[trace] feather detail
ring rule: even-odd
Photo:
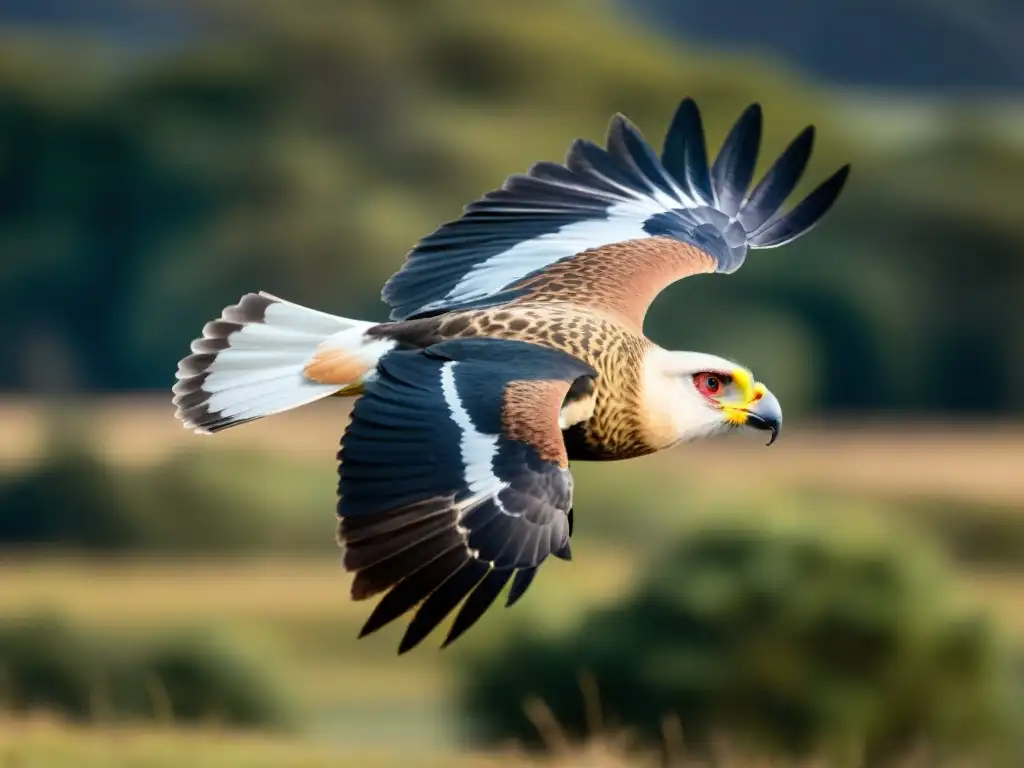
[[[704,251],[716,272],[731,273],[741,266],[750,248],[773,247],[807,233],[833,205],[846,180],[848,165],[835,173],[813,195],[784,216],[777,214],[799,181],[811,152],[814,132],[809,128],[799,135],[749,195],[761,142],[763,115],[757,103],[747,108],[730,130],[714,163],[709,168],[701,116],[694,102],[688,98],[681,103],[671,123],[660,159],[634,125],[621,115],[612,117],[604,148],[582,138],[573,142],[564,163],[538,162],[527,173],[511,175],[502,186],[467,206],[462,217],[438,228],[411,251],[403,268],[386,283],[382,293],[396,320],[510,302],[523,294],[522,284],[552,268],[562,268],[566,262],[586,262],[591,252],[659,236]]]

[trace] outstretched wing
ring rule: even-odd
[[[578,407],[562,410],[574,381],[596,377],[594,369],[566,353],[518,341],[475,339],[442,342],[425,350],[396,350],[381,358],[377,376],[367,384],[342,441],[340,470],[339,539],[345,548],[344,566],[355,573],[352,598],[362,600],[386,591],[362,630],[364,636],[419,605],[399,648],[400,654],[416,645],[465,599],[444,644],[450,643],[479,619],[511,578],[508,606],[524,593],[544,559],[551,554],[568,559],[571,527],[572,481],[558,419],[570,410],[577,418],[590,416]],[[592,398],[593,387],[575,387],[583,398]]]
[[[696,272],[733,272],[741,266],[748,249],[778,247],[808,232],[834,204],[847,178],[849,166],[842,167],[787,213],[781,209],[798,184],[811,153],[815,129],[811,125],[796,138],[749,193],[761,140],[762,116],[757,103],[746,110],[729,133],[713,165],[709,168],[700,114],[693,100],[682,101],[668,130],[660,160],[633,124],[620,114],[611,119],[606,149],[586,140],[574,141],[564,165],[540,161],[528,173],[509,176],[503,187],[468,205],[463,216],[428,235],[411,251],[404,266],[385,284],[382,294],[395,320],[511,301],[521,297],[563,293],[565,299],[611,310],[640,326],[650,301],[669,283]]]

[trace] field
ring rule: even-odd
[[[0,762],[12,768],[105,768],[109,766],[131,766],[135,768],[174,768],[185,765],[207,768],[264,768],[283,766],[294,768],[391,768],[410,764],[407,756],[372,750],[355,751],[300,740],[202,730],[191,731],[124,726],[106,729],[71,727],[47,720],[35,722],[9,721],[0,723]],[[500,765],[516,766],[502,758],[480,755],[468,756],[440,755],[418,759],[415,764],[429,768],[489,768]]]
[[[0,615],[10,617],[47,609],[89,625],[116,629],[126,636],[197,624],[221,625],[274,659],[307,707],[309,727],[297,737],[244,736],[211,730],[143,729],[125,723],[105,730],[64,725],[44,716],[31,722],[0,720],[0,766],[126,765],[272,766],[517,765],[505,759],[462,754],[460,725],[451,704],[451,665],[522,622],[552,628],[569,623],[587,607],[620,594],[644,565],[643,529],[664,530],[675,525],[673,498],[776,498],[788,489],[812,489],[845,497],[940,501],[968,515],[994,504],[1002,517],[1024,517],[1024,475],[1018,469],[1024,450],[1024,430],[977,425],[877,424],[788,428],[779,444],[767,451],[754,436],[740,435],[615,467],[580,469],[580,492],[629,500],[632,488],[650,502],[650,512],[628,510],[629,521],[592,520],[598,530],[587,533],[586,505],[579,503],[573,563],[556,562],[542,570],[529,597],[511,611],[494,610],[461,642],[439,653],[434,638],[401,660],[393,655],[402,627],[390,627],[364,642],[354,639],[370,607],[348,601],[348,582],[335,553],[227,558],[107,559],[5,555],[0,567]],[[243,450],[303,468],[299,485],[316,484],[315,499],[330,503],[335,447],[346,416],[335,402],[211,438],[188,436],[170,417],[168,403],[141,398],[95,405],[86,418],[96,444],[115,465],[149,466],[182,449],[212,455]],[[1024,640],[1024,567],[961,566],[965,598],[994,613],[1017,641]],[[41,408],[30,403],[0,403],[0,419],[6,439],[0,443],[0,468],[29,466],[46,451]],[[564,765],[615,766],[613,756],[575,758]],[[858,507],[822,511],[845,521]],[[623,514],[621,502],[605,515]],[[614,531],[640,531],[622,538]]]
[[[32,722],[0,720],[0,758],[5,766],[26,768],[104,768],[121,765],[136,768],[177,768],[183,764],[203,768],[322,768],[407,768],[551,768],[654,768],[662,763],[656,755],[638,754],[620,734],[609,734],[572,747],[555,747],[548,758],[532,758],[513,748],[496,754],[403,754],[388,750],[360,749],[356,750],[273,737],[245,735],[214,730],[172,730],[123,726],[105,729],[76,728],[42,719]],[[744,762],[724,747],[713,764],[719,768],[761,768],[761,763]],[[684,746],[671,753],[677,765],[700,768],[707,763],[681,762],[686,755]],[[910,763],[906,768],[923,768],[927,763]]]
[[[346,766],[369,768],[404,765],[479,768],[536,764],[525,760],[466,754],[459,748],[457,722],[449,703],[448,666],[516,621],[556,623],[568,620],[594,601],[613,596],[628,582],[634,565],[625,554],[583,542],[573,564],[559,564],[540,575],[533,598],[512,611],[486,616],[477,633],[441,653],[429,644],[401,659],[393,655],[400,627],[357,643],[354,634],[366,608],[347,601],[345,579],[335,563],[283,560],[231,563],[195,562],[98,564],[72,561],[5,562],[0,569],[0,615],[11,616],[43,605],[90,623],[136,632],[214,620],[277,654],[293,686],[302,692],[315,720],[309,731],[297,737],[252,736],[205,729],[187,730],[118,725],[107,729],[83,728],[44,718],[29,724],[19,720],[0,721],[0,765],[22,768],[137,766]],[[1014,627],[1016,637],[1024,639],[1024,624],[1019,607],[1024,599],[1024,578],[1005,575],[970,579],[973,596]],[[601,749],[550,763],[566,767],[612,768],[627,764],[613,753]]]
[[[500,612],[486,618],[477,637],[440,653],[429,645],[401,659],[394,655],[400,628],[387,629],[370,641],[355,642],[355,634],[367,608],[347,601],[347,579],[334,561],[264,560],[257,562],[126,562],[102,565],[87,561],[61,560],[7,561],[0,568],[0,615],[11,616],[44,607],[89,624],[139,633],[214,620],[281,658],[293,686],[302,692],[315,723],[299,737],[254,736],[208,729],[142,728],[121,724],[102,729],[74,726],[44,717],[30,723],[0,719],[0,765],[13,767],[172,766],[351,766],[361,768],[414,765],[477,768],[538,765],[527,758],[464,753],[458,743],[457,722],[449,704],[448,665],[519,618],[555,625],[575,617],[584,605],[615,594],[629,581],[632,566],[620,553],[584,545],[579,558],[588,564],[572,573],[557,567],[538,577],[537,591],[544,599],[519,606],[518,618]],[[616,752],[599,744],[544,765],[610,768],[628,765]]]
[[[639,460],[643,464],[682,466],[711,485],[726,481],[743,488],[777,487],[810,482],[835,489],[936,496],[957,500],[988,501],[1024,505],[1024,475],[1018,470],[1024,451],[1024,425],[998,423],[889,421],[837,420],[824,426],[811,423],[787,425],[779,442],[768,452],[760,443],[761,435],[737,435]],[[347,402],[327,401],[209,438],[189,434],[174,420],[169,398],[142,396],[97,401],[82,412],[73,401],[52,404],[86,420],[101,450],[117,462],[150,463],[180,449],[224,450],[253,449],[284,453],[315,466],[333,466],[337,444],[348,418]],[[6,437],[0,443],[0,468],[30,462],[45,451],[44,408],[38,401],[0,400],[0,420]]]

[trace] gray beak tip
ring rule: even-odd
[[[748,413],[747,424],[756,429],[771,432],[766,446],[774,444],[778,438],[782,424],[782,412],[780,404],[773,394],[767,391]]]

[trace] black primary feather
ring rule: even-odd
[[[736,216],[752,180],[760,147],[763,121],[760,104],[752,104],[741,115],[728,134],[711,169],[711,175],[717,203],[717,209],[731,218]]]
[[[817,225],[836,201],[846,182],[850,171],[850,165],[845,165],[821,184],[808,196],[787,213],[763,226],[755,232],[751,239],[752,246],[759,248],[766,248],[784,245],[805,234]]]
[[[416,612],[401,641],[398,650],[399,654],[405,653],[417,645],[446,618],[449,614],[489,572],[491,566],[478,560],[470,560],[429,595]]]
[[[565,394],[593,389],[576,383],[579,378],[597,376],[593,368],[564,352],[523,342],[491,339],[448,340],[423,349],[398,349],[385,355],[356,405],[339,454],[339,535],[346,569],[353,572],[352,597],[358,600],[384,594],[360,631],[363,637],[415,608],[415,615],[399,649],[404,652],[415,646],[466,598],[445,643],[449,644],[475,624],[511,579],[517,600],[532,580],[532,573],[550,555],[567,556],[573,483],[567,469],[544,459],[531,443],[505,437],[502,402],[508,384],[536,379],[565,381]],[[490,456],[480,450],[494,441]],[[465,442],[478,447],[464,454]]]
[[[510,607],[516,603],[525,593],[533,581],[537,572],[537,568],[529,568],[516,571],[507,599],[506,607]]]
[[[477,622],[487,609],[491,606],[514,573],[512,569],[494,569],[476,586],[462,605],[441,647],[447,647]]]
[[[697,204],[713,205],[715,197],[711,179],[703,126],[699,110],[693,99],[687,97],[679,105],[667,132],[663,147],[662,162],[665,168]]]
[[[363,637],[373,632],[409,611],[424,600],[455,572],[469,561],[469,556],[461,546],[448,552],[432,560],[426,565],[401,581],[382,598],[364,625],[359,636]]]
[[[776,214],[797,186],[804,172],[812,152],[815,132],[813,127],[809,126],[796,137],[765,174],[752,191],[740,210],[738,219],[746,232],[754,232]]]
[[[691,98],[680,103],[668,129],[660,159],[636,127],[620,114],[612,118],[604,147],[582,138],[572,142],[564,163],[538,162],[526,173],[509,176],[502,187],[467,205],[463,216],[445,224],[418,242],[401,269],[387,281],[381,293],[396,320],[503,303],[521,294],[520,281],[580,252],[629,239],[664,235],[697,246],[717,260],[717,271],[728,273],[740,268],[750,248],[775,247],[805,234],[826,214],[840,193],[849,167],[837,172],[814,194],[787,214],[778,213],[787,198],[795,189],[809,160],[814,130],[806,129],[790,145],[752,192],[748,192],[754,175],[762,134],[762,111],[756,103],[745,109],[730,131],[710,168],[700,112]]]

